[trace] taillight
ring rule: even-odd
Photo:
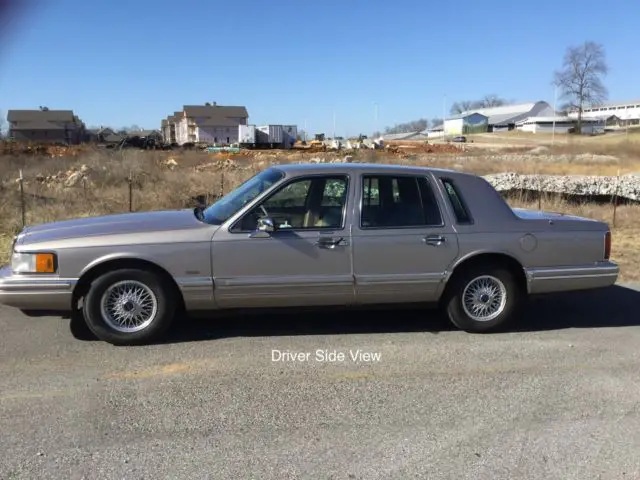
[[[611,232],[607,231],[605,235],[604,244],[604,257],[605,261],[610,259],[611,249]]]

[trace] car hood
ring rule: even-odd
[[[19,235],[17,243],[21,245],[56,240],[94,236],[188,229],[193,228],[201,228],[208,225],[197,219],[192,208],[183,210],[141,212],[88,217],[49,223],[26,227]]]

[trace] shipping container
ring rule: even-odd
[[[239,125],[239,134],[238,139],[239,137],[238,144],[256,144],[256,125]]]
[[[257,127],[257,129],[267,134],[268,136],[268,143],[275,145],[280,145],[284,142],[283,135],[283,129],[282,125],[267,125],[265,126]]]
[[[258,127],[255,131],[255,143],[256,145],[265,146],[269,144],[269,142],[268,127],[266,132],[260,128],[265,128],[263,127]]]

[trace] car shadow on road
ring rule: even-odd
[[[187,318],[177,324],[165,341],[170,343],[245,336],[277,336],[343,334],[362,334],[425,332],[436,334],[456,329],[438,311],[414,307],[394,308],[381,308],[361,310],[336,309],[274,313],[249,313],[235,312],[218,316],[214,319],[208,318]],[[531,298],[523,309],[520,318],[507,330],[513,332],[540,331],[573,328],[587,328],[620,327],[640,325],[640,291],[620,286],[614,286],[605,289],[582,292],[561,293]]]
[[[640,290],[617,285],[607,288],[588,291],[551,294],[532,298],[516,325],[510,330],[515,331],[539,331],[572,328],[589,328],[622,327],[636,326],[640,325]]]
[[[435,334],[456,329],[436,310],[405,306],[361,309],[327,309],[239,312],[214,313],[196,318],[182,316],[177,319],[173,327],[160,343],[178,343],[237,337],[320,335],[399,333],[424,332]],[[519,318],[507,331],[512,332],[540,331],[573,328],[623,327],[640,325],[640,291],[620,286],[615,286],[604,289],[582,292],[561,293],[531,298],[523,309]],[[72,319],[72,328],[75,337],[87,340],[92,338]]]

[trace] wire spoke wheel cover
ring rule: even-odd
[[[474,321],[483,322],[491,321],[500,315],[505,308],[507,301],[507,290],[503,282],[499,279],[490,275],[484,275],[475,278],[468,283],[464,289],[462,295],[462,306],[467,316]]]
[[[103,319],[107,325],[118,332],[129,333],[137,332],[146,328],[154,321],[158,312],[158,300],[154,292],[145,284],[136,280],[123,280],[110,285],[101,297],[100,308]]]

